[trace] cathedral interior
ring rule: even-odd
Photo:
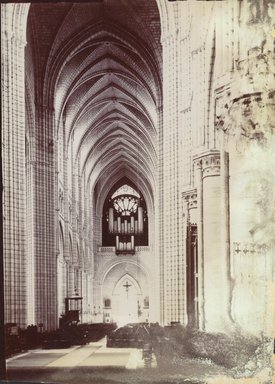
[[[80,320],[84,323],[128,323],[157,322],[162,325],[178,323],[205,331],[229,333],[239,326],[254,335],[272,335],[275,272],[274,249],[274,193],[275,177],[274,71],[275,4],[271,1],[238,1],[98,0],[88,2],[27,3],[1,4],[1,48],[3,223],[5,306],[5,323],[15,323],[22,328],[39,324],[43,331],[56,330],[66,311],[66,299],[81,298]]]

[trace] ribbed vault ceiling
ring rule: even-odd
[[[161,58],[159,38],[160,29],[158,12],[155,0],[127,0],[111,0],[98,4],[64,4],[62,19],[62,7],[58,6],[58,22],[56,35],[50,37],[37,26],[42,4],[36,4],[31,14],[33,28],[38,30],[33,43],[35,48],[42,38],[45,51],[37,65],[44,68],[42,81],[44,102],[53,103],[59,135],[64,135],[68,147],[73,142],[73,159],[79,161],[81,173],[85,173],[91,189],[100,192],[108,190],[122,177],[128,177],[152,203],[157,163],[158,109],[161,104],[161,71],[160,64]],[[85,25],[81,26],[74,23],[80,12],[80,8],[84,16]],[[54,22],[54,7],[43,9]],[[52,41],[47,46],[47,38]]]

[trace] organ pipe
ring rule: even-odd
[[[138,207],[138,232],[139,234],[143,233],[143,207]]]
[[[112,233],[113,233],[114,229],[114,210],[111,206],[109,209],[109,232]]]
[[[138,206],[136,214],[133,213],[128,216],[126,216],[120,213],[119,212],[115,213],[116,211],[113,207],[109,207],[108,214],[108,223],[109,233],[115,235],[115,241],[116,251],[123,251],[121,252],[134,251],[135,249],[135,235],[142,235],[144,230],[144,207]]]

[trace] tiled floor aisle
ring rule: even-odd
[[[39,350],[34,350],[11,358],[7,360],[7,367],[8,369],[24,367],[58,368],[73,367],[118,367],[130,369],[140,368],[144,367],[144,362],[142,359],[142,351],[134,348],[106,348],[106,342],[104,338],[102,341],[95,343],[91,343],[84,346],[65,349]],[[154,358],[154,366],[156,364]]]

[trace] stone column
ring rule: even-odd
[[[25,162],[25,73],[24,56],[27,14],[29,5],[25,4],[1,4],[1,84],[2,124],[2,156],[3,162],[2,166],[3,172],[3,239],[4,261],[5,301],[5,322],[13,322],[23,328],[28,325],[28,314],[31,318],[34,310],[28,311],[27,273],[30,272],[30,278],[33,279],[32,263],[29,269],[26,251],[26,203],[25,199],[26,189]]]
[[[198,278],[197,297],[193,298],[198,302],[198,318],[195,319],[200,329],[203,329],[204,320],[203,307],[204,309],[203,296],[203,273],[202,246],[201,248],[202,238],[201,234],[202,232],[200,225],[200,232],[197,237],[198,247],[198,276],[191,275],[193,276],[188,275],[189,270],[189,265],[190,255],[188,255],[189,250],[188,245],[188,232],[190,224],[197,225],[197,230],[202,221],[197,220],[199,216],[198,207],[198,196],[197,189],[190,189],[184,192],[183,192],[184,204],[183,214],[185,221],[183,228],[183,236],[185,248],[185,265],[186,269],[185,274],[185,303],[185,324],[190,323],[190,316],[194,316],[194,314],[188,312],[189,302],[188,304],[189,291],[190,287],[189,286],[191,279],[195,280],[196,276]],[[198,181],[202,181],[201,174],[201,166],[199,161],[198,167],[197,171]],[[199,184],[198,187],[201,191],[201,186]],[[199,206],[202,207],[202,202],[200,202]]]
[[[72,263],[69,263],[68,266],[68,296],[73,296],[75,293],[75,277],[74,268]]]
[[[199,157],[198,159],[194,159],[195,182],[197,194],[197,214],[198,236],[198,262],[199,284],[199,328],[204,329],[205,318],[204,309],[205,304],[204,299],[204,231],[203,210],[203,206],[204,202],[203,197],[203,186],[202,165],[202,161]]]
[[[197,156],[193,159],[197,165],[197,171],[196,182],[198,190],[198,248],[200,264],[203,274],[202,288],[204,299],[204,322],[205,330],[214,332],[221,331],[225,331],[227,326],[227,315],[226,311],[228,300],[228,280],[226,267],[227,263],[226,256],[222,250],[225,245],[222,240],[221,223],[222,201],[221,197],[222,193],[220,173],[220,152],[216,150],[211,150]]]
[[[231,314],[234,321],[253,333],[258,334],[265,329],[269,303],[267,297],[268,286],[272,280],[270,264],[273,257],[272,249],[274,245],[274,217],[272,213],[275,163],[274,158],[274,91],[270,89],[271,79],[269,74],[274,73],[274,65],[269,53],[258,55],[255,51],[254,56],[240,62],[230,85],[216,91],[216,126],[220,134],[222,145],[222,150],[229,154],[228,171],[229,175],[230,233],[228,237],[228,248],[230,243]],[[249,92],[244,93],[245,85]]]
[[[226,309],[227,313],[228,319],[232,320],[231,317],[231,309],[232,291],[231,270],[230,247],[230,207],[229,184],[229,154],[222,147],[220,155],[220,171],[221,193],[221,223],[220,221],[221,229],[221,236],[222,248],[221,250],[222,258],[225,262],[223,266],[224,272],[224,276],[226,276],[226,280],[228,283],[225,288],[227,291],[226,296],[227,294],[228,299],[226,303],[227,307]]]
[[[56,328],[58,324],[57,307],[57,269],[56,254],[57,232],[57,219],[58,211],[56,211],[58,204],[58,198],[56,186],[57,181],[56,174],[56,154],[57,156],[56,143],[54,137],[54,111],[52,107],[41,104],[36,104],[36,160],[34,165],[35,199],[35,209],[36,213],[34,222],[35,222],[34,240],[35,248],[35,311],[36,323],[44,323],[44,330],[51,330]]]

